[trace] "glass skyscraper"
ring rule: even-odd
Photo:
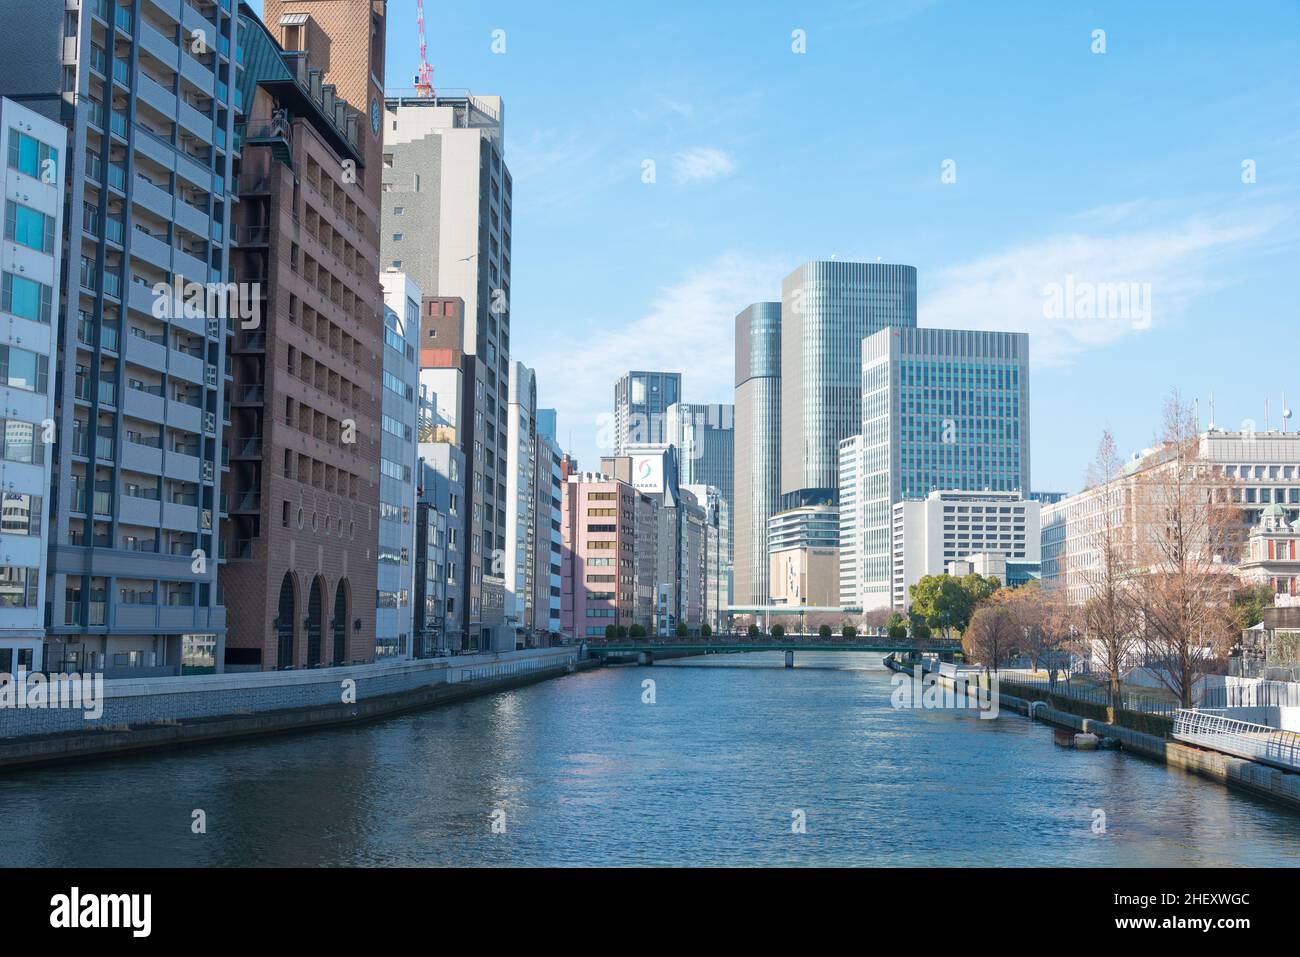
[[[667,408],[681,400],[681,373],[663,372],[631,371],[621,376],[615,386],[614,455],[627,455],[628,445],[645,444],[660,444],[666,441]]]
[[[838,489],[838,442],[859,432],[861,425],[861,340],[887,327],[916,327],[916,268],[908,265],[813,260],[790,273],[782,282],[781,411],[780,491],[783,496],[803,490],[825,490],[833,499]],[[786,500],[787,505],[809,499],[804,496]]]
[[[933,490],[1028,492],[1030,486],[1028,334],[901,327],[883,330],[862,342],[861,402],[862,460],[858,476],[857,503],[862,522],[858,535],[861,598],[865,609],[890,606],[892,505],[906,499],[923,499]]]
[[[735,339],[735,396],[733,557],[734,561],[733,595],[735,604],[744,606],[769,603],[767,531],[768,518],[777,510],[781,429],[782,305],[777,302],[759,302],[748,307],[736,316]]]

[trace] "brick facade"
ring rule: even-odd
[[[249,109],[240,175],[237,235],[241,242],[239,279],[263,284],[263,328],[235,330],[228,486],[231,528],[222,575],[228,610],[227,662],[266,669],[363,662],[374,658],[383,333],[383,293],[378,279],[380,148],[370,122],[369,102],[382,80],[383,4],[367,0],[266,0],[265,24],[272,36],[293,48],[306,50],[285,60],[300,81],[262,83]],[[280,26],[283,11],[310,15],[302,27]],[[331,87],[348,104],[330,110],[330,96],[315,97],[314,90]],[[371,63],[371,31],[377,22],[380,61]]]

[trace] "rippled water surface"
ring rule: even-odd
[[[968,714],[892,709],[890,676],[876,654],[802,653],[794,670],[784,670],[780,654],[735,655],[601,669],[365,726],[0,775],[0,819],[12,838],[0,844],[2,865],[708,865],[1300,865],[1300,816],[1207,781],[1118,752],[1077,752],[1054,746],[1050,729],[1012,714],[987,722]],[[207,834],[191,833],[193,810],[206,811]],[[642,703],[645,679],[654,679],[655,704]],[[807,833],[792,833],[794,811],[803,811]],[[1105,812],[1105,834],[1093,833],[1097,809]],[[492,833],[494,813],[505,833]]]

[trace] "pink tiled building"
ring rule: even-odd
[[[581,473],[569,476],[565,483],[562,515],[563,555],[561,622],[563,631],[580,639],[604,637],[607,626],[628,628],[634,623],[635,575],[636,491],[629,484],[598,473]]]

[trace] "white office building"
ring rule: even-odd
[[[54,387],[58,325],[53,314],[60,282],[60,238],[62,234],[62,163],[66,161],[66,129],[60,125],[6,98],[0,100],[0,156],[6,157],[0,173],[4,183],[5,240],[0,247],[1,298],[0,309],[0,417],[0,476],[2,480],[0,534],[3,562],[0,566],[0,675],[43,668],[51,458],[44,423],[53,422],[55,408]]]
[[[1005,570],[1006,563],[1035,564],[1040,561],[1040,503],[1024,499],[1019,492],[989,492],[935,491],[926,497],[896,503],[893,508],[892,608],[905,610],[910,604],[909,589],[925,576],[945,574],[956,563],[965,561],[988,572],[999,567]],[[993,555],[1003,559],[1002,565],[989,561]]]

